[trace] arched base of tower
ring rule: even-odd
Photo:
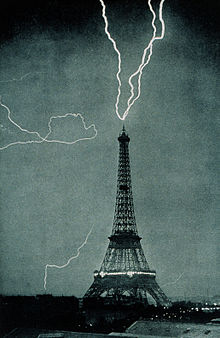
[[[171,306],[172,304],[160,288],[155,279],[155,275],[149,271],[149,275],[136,275],[132,276],[122,275],[106,275],[102,278],[99,274],[94,277],[94,281],[93,283],[84,296],[85,302],[90,302],[90,300],[100,300],[101,302],[110,303],[136,304],[140,303],[147,307],[148,303],[148,296],[150,295],[155,301],[158,306]]]

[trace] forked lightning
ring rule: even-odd
[[[105,32],[109,40],[112,42],[114,50],[116,51],[118,58],[118,68],[116,76],[118,83],[118,90],[115,106],[115,112],[120,120],[124,120],[127,116],[131,107],[132,107],[136,100],[140,97],[141,91],[141,81],[142,73],[144,68],[150,61],[152,54],[152,50],[154,41],[163,39],[165,32],[165,24],[163,18],[163,5],[165,0],[160,0],[159,11],[159,19],[161,23],[161,35],[157,36],[157,29],[155,25],[156,15],[151,3],[151,0],[148,0],[148,5],[151,12],[153,16],[151,24],[153,28],[153,35],[148,45],[144,50],[141,62],[137,70],[130,76],[128,81],[130,88],[130,96],[127,102],[127,107],[122,116],[119,112],[119,104],[121,93],[121,81],[120,77],[121,69],[121,55],[116,43],[116,42],[112,37],[108,29],[108,20],[106,14],[106,8],[105,4],[103,0],[99,0],[102,6],[102,16],[104,20],[105,24]],[[134,86],[132,82],[133,78],[138,75],[138,85],[137,94],[135,97],[134,90]],[[147,51],[149,50],[149,54],[146,60]]]
[[[0,99],[0,106],[1,106],[6,109],[7,113],[8,120],[21,131],[38,138],[37,140],[21,141],[12,142],[2,147],[0,147],[0,150],[3,150],[15,145],[23,145],[27,144],[38,143],[39,144],[44,142],[51,143],[58,143],[62,144],[71,145],[84,140],[89,140],[93,139],[97,136],[97,132],[96,128],[94,124],[89,125],[91,126],[86,127],[85,121],[83,117],[80,113],[75,114],[73,113],[68,113],[64,115],[53,116],[49,118],[48,127],[49,131],[45,137],[41,136],[38,131],[30,131],[22,127],[11,118],[11,112],[9,108],[9,107],[2,103],[1,98]],[[80,117],[82,121],[85,130],[90,130],[88,129],[93,128],[95,133],[93,136],[89,137],[80,138],[74,141],[64,141],[56,139],[48,139],[48,138],[52,132],[52,128],[51,126],[52,120],[66,118],[67,116],[78,117]]]

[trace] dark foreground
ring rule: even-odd
[[[17,296],[0,296],[0,300],[1,304],[0,308],[1,326],[0,336],[2,337],[11,331],[16,328],[25,328],[55,330],[61,330],[79,332],[95,332],[99,333],[124,332],[133,323],[138,320],[150,320],[155,323],[159,320],[161,321],[199,323],[207,323],[220,316],[219,306],[215,305],[208,305],[179,302],[168,308],[151,306],[143,306],[142,304],[130,303],[117,303],[117,305],[113,302],[107,304],[102,301],[90,301],[83,305],[76,297],[54,297],[51,295],[40,295],[35,297]]]

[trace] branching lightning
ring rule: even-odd
[[[68,113],[64,115],[51,116],[48,122],[48,133],[44,137],[37,131],[31,131],[24,128],[11,117],[12,114],[10,109],[4,102],[3,104],[0,96],[0,106],[7,111],[7,117],[11,124],[12,124],[20,131],[29,135],[31,140],[25,141],[20,141],[12,142],[4,146],[0,147],[0,150],[4,150],[12,146],[19,145],[24,145],[36,143],[40,144],[45,142],[50,143],[57,143],[71,145],[84,140],[90,140],[96,138],[97,132],[95,125],[93,124],[87,127],[83,116],[79,113],[76,114],[72,113]],[[131,108],[141,95],[141,81],[143,70],[148,63],[150,62],[152,54],[154,41],[163,39],[165,32],[165,26],[162,15],[164,0],[160,0],[159,11],[159,18],[162,28],[161,35],[157,36],[157,27],[155,26],[156,14],[151,4],[151,0],[148,0],[148,5],[153,17],[151,22],[153,29],[153,34],[148,46],[144,49],[140,65],[134,73],[129,77],[128,81],[130,88],[130,96],[127,102],[127,107],[122,116],[119,112],[119,105],[121,94],[121,85],[122,85],[120,76],[121,72],[121,54],[114,39],[112,37],[108,28],[108,20],[106,14],[106,7],[103,0],[99,0],[102,6],[102,15],[105,25],[105,32],[109,40],[110,40],[117,55],[118,61],[118,67],[116,75],[118,85],[116,102],[115,103],[115,112],[120,120],[125,120]],[[64,141],[57,139],[50,139],[52,132],[52,127],[51,125],[53,120],[58,119],[66,118],[67,116],[80,117],[86,131],[93,128],[95,134],[93,136],[89,137],[80,138],[74,141]],[[78,248],[76,254],[68,259],[66,263],[62,265],[50,264],[46,264],[44,272],[44,289],[47,289],[48,268],[53,268],[62,269],[68,266],[72,260],[76,259],[80,255],[80,251],[87,243],[90,235],[93,229],[93,226],[88,233],[83,243]],[[0,82],[5,82],[22,81],[26,78],[31,75],[31,71],[18,78],[14,78],[10,80],[1,80]],[[133,80],[137,75],[137,94],[135,94],[135,89],[133,84]],[[182,276],[181,274],[176,281],[168,284],[175,284]]]
[[[160,0],[159,11],[159,19],[162,27],[161,31],[161,35],[157,36],[157,29],[155,25],[156,15],[151,4],[151,0],[148,0],[148,5],[151,12],[153,16],[151,24],[153,28],[153,35],[148,45],[144,50],[141,62],[137,70],[130,76],[128,81],[130,88],[130,96],[127,102],[127,107],[122,116],[119,113],[119,104],[121,93],[121,81],[120,77],[121,69],[121,55],[118,49],[115,41],[112,37],[108,29],[108,20],[106,14],[106,8],[105,4],[103,0],[99,0],[102,6],[102,16],[104,20],[105,24],[105,32],[109,40],[112,42],[114,50],[115,50],[118,56],[118,68],[116,76],[118,83],[118,92],[115,105],[115,112],[119,118],[124,121],[127,116],[131,107],[132,107],[136,100],[140,97],[141,91],[141,79],[144,67],[149,64],[152,54],[153,48],[153,44],[155,40],[160,40],[164,38],[165,30],[165,24],[163,18],[163,5],[165,0]],[[134,86],[132,82],[133,78],[137,76],[138,74],[138,88],[136,97],[134,91]],[[149,52],[147,59],[146,57],[148,50]]]
[[[75,259],[79,256],[80,252],[80,251],[87,243],[89,237],[93,229],[93,225],[86,237],[83,243],[79,246],[77,250],[77,254],[74,256],[70,257],[66,263],[62,265],[58,266],[60,265],[50,264],[46,264],[45,268],[44,279],[44,288],[46,291],[47,283],[47,272],[48,268],[54,268],[61,269],[67,267],[71,261]]]
[[[86,127],[85,121],[83,117],[80,113],[75,114],[73,113],[68,113],[64,115],[53,116],[49,118],[48,127],[49,131],[45,137],[41,136],[38,131],[30,131],[22,127],[11,118],[11,112],[9,108],[9,107],[2,103],[1,98],[0,96],[0,106],[1,106],[6,109],[7,113],[8,120],[21,131],[38,138],[38,140],[20,141],[13,142],[6,145],[2,147],[0,147],[0,150],[3,150],[15,145],[23,145],[27,144],[38,143],[39,144],[44,142],[51,143],[58,143],[62,144],[71,145],[84,140],[89,140],[93,139],[97,136],[97,132],[96,128],[94,124],[89,125],[91,126]],[[48,139],[48,138],[52,132],[52,128],[51,126],[52,120],[57,119],[66,118],[67,116],[78,117],[80,117],[83,124],[85,130],[90,130],[88,129],[93,128],[95,133],[92,137],[88,137],[80,138],[76,140],[71,142],[58,140],[56,139]]]
[[[12,114],[10,109],[7,105],[2,102],[1,95],[0,98],[0,105],[7,113],[7,117],[11,124],[15,126],[18,130],[30,136],[31,139],[27,141],[20,141],[12,142],[4,146],[0,147],[0,150],[4,150],[12,146],[19,145],[24,145],[31,144],[35,143],[40,144],[44,142],[51,143],[57,143],[69,145],[72,145],[80,141],[89,140],[96,138],[97,134],[97,130],[95,124],[91,124],[91,125],[87,127],[83,116],[79,113],[76,114],[72,113],[68,113],[64,115],[51,116],[48,123],[48,132],[46,136],[42,136],[38,131],[31,131],[23,127],[19,124],[12,118]],[[62,119],[67,117],[71,117],[75,118],[80,117],[84,130],[88,131],[91,127],[94,131],[94,135],[90,137],[85,137],[79,138],[74,141],[64,141],[57,139],[52,139],[52,122],[56,119]],[[66,263],[60,266],[53,264],[46,264],[45,268],[44,279],[44,288],[46,291],[47,284],[47,280],[48,268],[56,268],[60,269],[64,268],[69,265],[70,262],[75,259],[80,255],[80,251],[87,243],[89,237],[92,231],[93,227],[92,227],[85,239],[83,243],[78,247],[76,255],[70,257]],[[0,80],[0,82],[14,82],[14,81],[18,82],[22,81],[28,77],[33,73],[31,72],[25,74],[18,78],[14,78],[7,80]],[[8,130],[1,124],[0,124],[1,130]],[[44,73],[42,72],[36,72],[39,73]]]

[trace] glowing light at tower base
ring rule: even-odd
[[[148,272],[140,271],[130,271],[114,272],[106,272],[102,271],[100,272],[95,272],[94,275],[95,277],[100,276],[103,278],[103,277],[108,276],[113,276],[126,275],[130,277],[133,277],[135,275],[141,275],[156,276],[156,273],[152,271],[146,271]]]

